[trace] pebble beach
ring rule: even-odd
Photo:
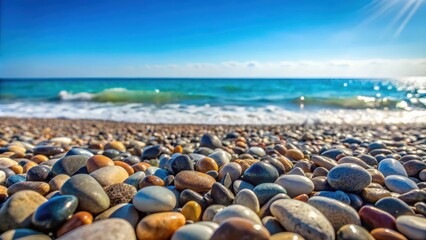
[[[150,124],[96,120],[43,119],[2,117],[0,121],[0,239],[101,239],[105,240],[162,239],[183,240],[256,239],[288,240],[317,239],[343,240],[368,239],[386,240],[426,239],[426,123],[357,125],[352,124],[224,125],[194,125]]]

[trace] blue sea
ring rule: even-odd
[[[113,78],[73,78],[61,79],[51,78],[47,79],[0,79],[0,116],[8,116],[30,118],[96,119],[148,123],[163,123],[178,124],[182,123],[203,124],[267,124],[340,123],[363,124],[386,123],[426,123],[426,78],[382,79],[217,79],[213,78],[209,79]]]

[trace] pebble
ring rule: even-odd
[[[360,217],[355,209],[348,205],[336,200],[324,197],[319,196],[315,196],[308,199],[308,204],[314,207],[322,213],[330,222],[335,230],[336,231],[340,229],[343,225],[350,224],[361,225]]]
[[[151,214],[145,217],[138,223],[136,228],[136,232],[138,239],[151,240],[165,240],[170,239],[175,232],[181,227],[185,225],[185,218],[183,214],[175,212],[165,212],[163,213],[157,213]]]
[[[262,183],[271,183],[275,181],[277,179],[279,175],[277,170],[271,164],[267,163],[260,161],[262,162],[257,162],[250,166],[244,173],[242,177],[243,180],[248,182],[256,186]]]
[[[95,171],[104,167],[110,166],[114,166],[114,162],[108,157],[101,155],[94,155],[88,159],[86,163],[86,167],[88,172],[91,173]]]
[[[212,149],[220,148],[222,147],[222,143],[220,139],[216,136],[208,133],[202,136],[200,140],[200,147],[206,147]]]
[[[26,174],[26,180],[29,181],[49,181],[50,176],[50,168],[45,166],[36,166],[32,168],[28,170],[28,171]]]
[[[359,215],[364,224],[365,224],[372,229],[379,228],[384,228],[395,229],[395,218],[390,214],[378,208],[371,206],[363,206],[359,211]]]
[[[104,187],[114,184],[121,183],[129,177],[128,173],[121,167],[117,166],[107,166],[98,169],[89,174]]]
[[[102,187],[94,178],[89,175],[83,174],[79,174],[74,176],[73,176],[64,183],[60,191],[64,195],[73,195],[77,197],[79,202],[79,210],[87,211],[93,214],[97,214],[104,211],[110,207],[110,201],[108,196],[105,192]]]
[[[148,159],[155,159],[159,157],[164,150],[164,148],[160,145],[155,145],[157,146],[152,146],[146,147],[143,151],[143,152],[141,156],[142,160]]]
[[[403,235],[396,231],[390,229],[382,228],[377,228],[371,231],[371,235],[377,240],[407,240],[407,238]]]
[[[273,235],[268,239],[270,240],[305,240],[305,238],[304,238],[298,234],[290,232],[280,232],[282,233],[277,233]]]
[[[76,213],[70,218],[62,225],[57,232],[56,236],[59,237],[83,225],[91,224],[93,221],[93,217],[91,213],[85,211],[81,211]]]
[[[247,207],[240,205],[232,205],[226,207],[222,210],[217,213],[216,214],[213,219],[214,222],[221,223],[226,220],[230,218],[237,217],[246,219],[252,221],[252,222],[257,224],[261,224],[261,221],[257,214],[253,211]]]
[[[0,185],[0,204],[4,202],[4,201],[8,196],[7,190],[9,190],[4,186]]]
[[[385,183],[385,178],[384,176],[379,170],[375,169],[367,169],[367,170],[370,174],[372,177],[372,181],[373,183],[377,183],[381,185],[384,185]]]
[[[385,178],[385,184],[387,188],[393,192],[399,193],[402,194],[418,188],[418,187],[415,182],[410,179],[409,178],[397,175],[391,175]]]
[[[418,175],[422,170],[426,169],[426,163],[419,160],[411,160],[404,163],[403,166],[407,173],[407,175],[413,177]]]
[[[262,221],[263,226],[267,229],[270,234],[274,234],[282,232],[285,232],[285,230],[281,225],[277,219],[271,216],[267,216],[263,218]]]
[[[314,185],[310,179],[306,177],[298,175],[282,175],[274,182],[277,184],[281,186],[286,190],[288,195],[293,198],[301,194],[310,194],[314,189]]]
[[[5,240],[13,240],[17,239],[24,240],[52,240],[49,236],[34,230],[25,228],[21,228],[23,229],[15,229],[7,231],[0,235],[0,239]]]
[[[238,204],[246,207],[252,210],[253,212],[258,213],[260,210],[260,205],[257,197],[255,193],[251,190],[247,189],[242,189],[236,196],[234,202],[234,204]]]
[[[193,162],[188,155],[179,155],[169,161],[170,163],[170,167],[173,173],[176,174],[182,171],[189,170],[191,171],[194,170],[194,164]]]
[[[215,160],[211,158],[207,157],[205,157],[198,161],[197,160],[196,167],[195,165],[197,171],[204,173],[205,173],[212,170],[217,171],[218,171],[218,166]]]
[[[111,219],[107,219],[95,222],[91,224],[84,225],[73,230],[67,233],[57,240],[73,240],[77,239],[94,240],[102,239],[103,240],[136,240],[135,232],[131,224],[126,221],[122,219],[113,218]]]
[[[396,220],[396,226],[399,232],[406,236],[407,238],[415,240],[422,240],[426,239],[426,218],[424,218],[416,216],[399,216]]]
[[[175,177],[174,183],[177,189],[181,191],[185,189],[190,189],[196,192],[203,193],[201,192],[206,192],[210,190],[215,182],[216,182],[215,179],[208,175],[204,173],[193,171],[180,171]]]
[[[237,217],[232,217],[222,222],[219,227],[214,233],[210,239],[211,240],[234,239],[251,239],[264,240],[268,240],[270,236],[269,232],[259,223],[255,223],[249,220],[243,218]]]
[[[197,202],[193,201],[189,201],[182,207],[182,211],[181,212],[185,217],[186,220],[190,220],[194,222],[196,222],[200,221],[202,212],[202,208],[201,207]]]
[[[372,179],[371,175],[364,169],[358,165],[354,164],[345,163],[337,166],[332,169],[327,176],[327,181],[334,189],[343,191],[354,192],[362,191],[363,189],[371,183]]]
[[[175,206],[177,201],[175,196],[173,192],[167,188],[156,186],[149,186],[140,190],[134,195],[133,199],[133,203],[136,209],[142,212],[150,213],[171,211]]]
[[[366,202],[374,203],[383,198],[387,197],[391,197],[393,195],[388,190],[380,188],[365,188],[362,192],[362,196],[364,200],[368,201]]]
[[[240,191],[244,189],[248,189],[253,190],[254,188],[255,187],[251,184],[247,182],[241,180],[238,180],[234,181],[232,186],[234,191],[235,194],[236,192],[236,194]]]
[[[320,211],[308,204],[300,201],[289,199],[282,199],[274,202],[271,206],[271,212],[274,217],[278,219],[281,224],[287,231],[294,232],[302,236],[307,239],[335,239],[335,236],[332,224],[327,219]]]
[[[388,158],[381,161],[380,162],[378,166],[378,170],[386,177],[392,175],[397,175],[401,176],[408,177],[408,175],[405,169],[401,163],[394,159]]]
[[[238,163],[232,162],[222,166],[222,167],[219,172],[218,179],[220,182],[224,178],[226,174],[229,174],[232,182],[233,182],[238,179],[241,175],[242,174],[242,170],[241,166]]]
[[[71,156],[75,155],[84,156],[88,158],[92,157],[94,154],[87,150],[83,148],[73,147],[75,148],[70,149],[66,154],[65,156]]]
[[[172,240],[209,240],[213,234],[215,230],[208,226],[201,224],[190,224],[179,228],[173,235],[171,239]]]
[[[139,189],[149,186],[164,186],[165,184],[165,182],[160,178],[154,175],[152,175],[150,176],[144,177],[139,183],[138,185]]]
[[[213,221],[214,216],[219,212],[223,210],[226,206],[215,204],[208,206],[204,212],[202,217],[202,221]]]
[[[49,181],[50,189],[51,192],[60,190],[63,185],[63,184],[71,177],[65,174],[60,174],[54,177]]]
[[[266,155],[265,150],[263,148],[254,146],[248,149],[247,153],[253,156],[262,157]]]
[[[350,224],[341,227],[336,233],[336,239],[339,240],[375,240],[375,238],[365,229],[358,225]]]
[[[228,153],[222,150],[218,150],[220,151],[216,151],[208,155],[208,157],[214,159],[217,164],[219,168],[223,166],[224,165],[229,163],[231,159],[231,155]]]
[[[127,203],[131,202],[133,198],[137,191],[137,189],[133,186],[129,184],[123,183],[116,183],[118,184],[113,184],[106,187],[104,189],[110,200],[110,207],[112,207],[119,204]]]
[[[48,200],[42,196],[42,195],[36,192],[28,190],[22,190],[13,195],[8,198],[6,202],[1,205],[0,212],[0,232],[4,232],[8,230],[20,228],[25,228],[30,227],[31,223],[31,216],[36,210],[42,204]]]
[[[227,206],[232,204],[232,201],[233,203],[235,197],[233,193],[227,188],[223,185],[221,183],[215,182],[212,186],[211,192],[211,196],[214,202],[214,203]]]
[[[389,213],[396,218],[399,216],[404,215],[412,215],[416,214],[414,212],[408,204],[397,198],[390,197],[386,197],[381,199],[375,203],[375,207],[376,207]]]
[[[131,204],[126,203],[122,203],[114,206],[108,209],[97,216],[96,215],[95,221],[112,218],[119,218],[125,220],[131,224],[133,228],[135,228],[140,219],[139,218],[139,213],[135,207]]]
[[[302,159],[304,158],[304,154],[299,150],[297,149],[290,149],[286,151],[285,156],[286,157],[293,160],[297,161]]]
[[[52,156],[57,154],[64,153],[65,152],[63,148],[62,147],[50,146],[38,146],[33,149],[33,154],[35,155],[39,155],[39,154],[47,156]]]
[[[28,181],[24,182],[18,182],[14,184],[8,188],[8,195],[10,196],[20,191],[27,190],[31,190],[37,192],[42,195],[44,196],[48,194],[50,189],[50,185],[48,183],[42,182],[33,182]]]
[[[85,173],[86,171],[86,165],[89,158],[87,156],[79,155],[70,155],[64,157],[60,159],[54,164],[52,168],[52,172],[54,175],[58,175],[63,174],[71,176],[78,173]]]
[[[426,201],[426,192],[425,190],[415,189],[413,190],[412,190],[403,194],[399,195],[398,198],[410,205],[412,205],[416,203],[417,202],[422,202]]]
[[[314,196],[318,196],[325,197],[337,200],[343,203],[347,204],[351,204],[351,200],[349,196],[349,195],[344,192],[340,191],[322,191],[315,193]]]
[[[107,150],[110,149],[114,149],[121,152],[125,152],[126,151],[126,147],[125,146],[122,142],[118,141],[113,141],[105,145],[105,149]]]
[[[45,231],[51,231],[56,229],[62,225],[74,212],[77,208],[78,204],[78,200],[75,196],[69,195],[64,195],[62,196],[58,196],[50,199],[46,202],[39,206],[35,212],[32,216],[31,221],[38,229]]]
[[[260,206],[262,206],[273,197],[278,194],[281,193],[287,194],[287,192],[285,188],[278,184],[274,183],[262,183],[253,188],[253,191],[259,202]]]

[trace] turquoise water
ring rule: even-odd
[[[95,79],[4,79],[0,80],[0,116],[39,117],[90,118],[124,121],[179,123],[229,123],[248,123],[259,124],[299,122],[311,119],[318,121],[318,115],[327,113],[342,118],[338,115],[363,115],[374,112],[377,116],[372,117],[378,121],[385,121],[386,117],[397,118],[405,122],[410,120],[406,117],[422,116],[426,108],[426,80],[421,78],[413,79],[248,79],[127,79],[123,78]]]

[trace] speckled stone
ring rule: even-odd
[[[133,199],[133,203],[136,208],[137,209],[142,212],[152,213],[159,212],[164,212],[171,211],[175,207],[176,203],[176,198],[173,192],[167,188],[156,186],[148,186],[138,191],[135,195]]]
[[[125,220],[128,222],[135,228],[137,224],[139,221],[139,214],[136,208],[131,204],[126,203],[122,203],[114,206],[108,209],[97,216],[96,215],[95,221],[104,220],[102,219],[119,218]]]
[[[396,218],[397,217],[401,215],[412,215],[416,214],[414,212],[408,204],[399,199],[391,197],[387,197],[381,199],[375,203],[376,207],[389,213]]]
[[[274,182],[277,184],[281,186],[286,190],[288,195],[291,197],[295,197],[301,194],[310,194],[314,189],[314,185],[310,179],[306,177],[298,175],[282,175]]]
[[[397,175],[391,175],[385,178],[385,184],[388,189],[394,192],[396,192],[402,194],[418,188],[418,187],[414,181],[406,177]]]
[[[334,239],[335,237],[334,231],[332,225],[327,219],[320,211],[308,204],[297,200],[287,199],[282,199],[274,202],[271,206],[271,212],[274,217],[278,219],[283,227],[288,231],[294,232],[299,234],[305,238],[310,239]]]
[[[52,172],[54,175],[65,174],[71,176],[77,173],[85,173],[86,171],[86,164],[89,158],[88,156],[76,155],[72,155],[70,156],[66,156],[60,159],[54,164],[52,168]]]
[[[32,168],[27,171],[26,176],[27,181],[46,181],[50,180],[51,175],[50,170],[50,168],[46,166],[36,166]]]
[[[214,222],[221,223],[226,220],[230,218],[237,217],[247,219],[257,224],[261,224],[261,220],[260,219],[256,213],[250,209],[244,206],[240,205],[232,205],[225,208],[216,214],[213,219]]]
[[[28,190],[24,190],[19,192],[8,198],[8,200],[1,206],[0,213],[0,232],[3,232],[12,229],[29,227],[31,224],[31,216],[36,210],[40,205],[47,201],[43,196],[36,192]]]
[[[238,204],[247,207],[256,213],[258,213],[260,210],[260,205],[257,197],[255,193],[251,190],[247,189],[242,189],[236,196],[234,202],[234,204]]]
[[[266,229],[261,224],[250,221],[249,220],[237,217],[233,217],[226,220],[222,222],[217,230],[216,230],[210,240],[234,239],[247,239],[268,240],[270,235]]]
[[[75,229],[75,230],[69,232],[58,239],[59,240],[73,240],[77,239],[94,240],[100,240],[98,239],[107,240],[136,240],[135,232],[131,224],[124,220],[120,219],[112,218],[114,219],[107,219],[98,221],[91,224],[85,225]]]
[[[49,199],[48,201],[39,206],[35,212],[32,216],[31,221],[35,227],[44,231],[49,231],[54,230],[61,226],[74,212],[77,208],[78,204],[78,200],[75,196],[69,195],[64,195]]]
[[[142,179],[139,183],[139,185],[138,183],[139,189],[149,186],[164,186],[165,184],[165,182],[160,178],[156,176],[152,175],[151,176],[147,176]]]
[[[380,162],[378,166],[378,170],[386,177],[392,175],[398,175],[402,176],[407,177],[408,175],[402,164],[396,160],[394,159],[388,158],[381,161]]]
[[[337,190],[352,192],[356,192],[361,191],[367,186],[371,183],[372,179],[371,175],[367,171],[361,167],[355,164],[350,164],[346,163],[337,166],[332,169],[327,176],[327,180],[330,185]]]
[[[407,238],[415,240],[422,240],[426,239],[426,218],[424,218],[416,216],[399,216],[396,220],[396,226],[399,232],[406,236]]]
[[[190,189],[192,190],[200,193],[209,191],[215,182],[216,182],[215,179],[208,175],[204,173],[193,171],[180,171],[175,177],[175,179],[174,183],[177,189],[181,191],[185,189]]]
[[[342,226],[337,232],[336,235],[336,239],[339,240],[375,240],[373,236],[365,229],[361,226],[352,224]]]
[[[339,191],[321,191],[316,193],[315,192],[314,196],[318,196],[325,197],[337,200],[341,202],[346,204],[350,204],[351,202],[350,198],[345,192]]]
[[[128,184],[122,183],[116,183],[118,184],[113,184],[106,187],[104,189],[110,200],[110,207],[120,204],[127,203],[131,202],[133,198],[137,191],[137,189],[133,186]]]
[[[151,240],[165,240],[170,239],[175,232],[177,230],[181,227],[185,225],[185,217],[181,213],[173,212],[166,212],[162,213],[155,213],[147,216],[142,219],[138,224],[136,228],[137,235],[138,239]]]
[[[361,223],[360,219],[356,210],[349,205],[343,203],[337,200],[319,196],[314,196],[309,199],[307,203],[311,205],[321,212],[330,222],[335,230],[336,232],[341,227],[347,224],[351,224],[360,225]]]
[[[94,178],[89,175],[83,174],[79,174],[72,177],[65,182],[60,191],[64,195],[73,195],[77,197],[79,201],[79,209],[90,212],[93,214],[97,214],[109,208],[110,204],[110,201],[108,196],[105,192],[102,187]]]

